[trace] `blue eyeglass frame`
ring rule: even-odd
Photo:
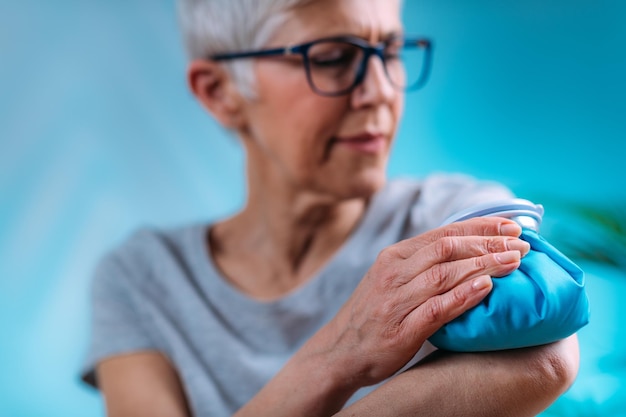
[[[255,51],[248,51],[216,54],[207,58],[214,61],[222,61],[235,59],[280,56],[287,56],[298,54],[302,56],[308,83],[312,90],[319,95],[333,97],[349,94],[365,79],[370,56],[376,56],[380,58],[388,79],[393,86],[404,91],[413,91],[423,87],[429,78],[432,56],[432,41],[427,38],[402,38],[404,47],[424,49],[424,59],[422,69],[417,82],[407,87],[400,87],[392,81],[387,68],[385,50],[390,41],[386,41],[373,45],[360,38],[352,36],[343,36],[318,39],[297,45],[277,48],[263,49]],[[350,44],[359,48],[363,51],[363,57],[358,68],[354,82],[348,87],[337,92],[327,92],[319,90],[314,84],[311,73],[308,52],[311,47],[319,43],[328,41],[341,42]]]

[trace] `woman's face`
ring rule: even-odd
[[[254,62],[258,96],[244,105],[244,143],[247,149],[251,177],[270,185],[286,186],[297,192],[308,191],[336,198],[368,197],[384,184],[387,159],[403,108],[403,94],[392,87],[386,76],[380,58],[370,57],[365,80],[351,94],[339,97],[324,97],[313,92],[308,84],[301,58],[258,59]],[[378,43],[402,32],[399,0],[320,0],[295,10],[285,25],[280,27],[267,47],[279,47],[298,44],[321,38],[348,35],[360,37],[371,43]]]

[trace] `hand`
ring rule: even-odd
[[[520,260],[530,249],[528,243],[518,239],[522,229],[512,221],[496,217],[473,219],[439,228],[391,246],[383,250],[354,293],[327,328],[331,332],[333,344],[327,352],[344,376],[363,386],[374,384],[392,375],[413,357],[428,337],[445,324],[480,302],[492,288],[491,277],[502,277],[512,272],[519,266]]]

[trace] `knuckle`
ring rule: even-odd
[[[396,281],[398,281],[399,272],[397,268],[392,267],[388,267],[383,271],[378,274],[380,284],[382,288],[388,290],[392,288],[398,287],[400,284]]]
[[[452,237],[443,237],[437,241],[434,247],[435,254],[438,259],[447,260],[451,259],[456,249],[456,240]]]
[[[472,258],[473,265],[475,270],[481,270],[487,268],[489,265],[488,259],[492,259],[487,255],[482,255],[484,256],[480,256]]]
[[[465,236],[473,235],[480,236],[495,236],[499,235],[499,221],[494,217],[477,217],[455,223],[441,229],[440,237]]]
[[[447,268],[441,265],[442,264],[437,264],[426,271],[423,279],[425,284],[429,287],[434,289],[441,290],[445,288],[447,280],[448,275],[446,272]]]
[[[399,264],[396,259],[392,259],[385,254],[381,254],[377,260],[377,261],[370,270],[369,274],[375,283],[376,287],[382,290],[389,290],[397,287],[402,284],[401,279],[403,272],[402,265]]]
[[[491,236],[498,235],[499,233],[499,223],[494,223],[492,220],[494,219],[487,218],[482,219],[485,220],[481,225],[481,234],[485,236]]]
[[[469,220],[473,222],[472,225],[476,233],[477,234],[483,236],[494,236],[499,234],[499,221],[494,217],[480,217]]]
[[[452,303],[454,306],[461,307],[466,303],[468,299],[468,295],[466,291],[459,287],[458,287],[453,291],[451,293]]]
[[[486,244],[486,250],[485,254],[492,253],[497,253],[506,250],[506,241],[500,238],[495,237],[487,239]]]
[[[382,302],[378,307],[378,315],[382,318],[391,319],[395,318],[398,314],[399,307],[398,307],[397,303],[393,302],[394,301],[389,299]]]
[[[396,250],[394,246],[389,246],[380,251],[377,257],[377,262],[384,265],[388,265],[390,263],[394,260],[398,258],[397,250]]]
[[[444,313],[444,309],[440,296],[435,298],[431,298],[428,303],[424,304],[424,319],[427,325],[434,325],[439,324],[442,320]]]
[[[457,236],[462,235],[462,227],[463,227],[461,223],[456,223],[448,227],[441,229],[440,238],[445,238]]]

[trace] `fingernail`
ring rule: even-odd
[[[489,287],[491,283],[491,278],[488,276],[481,276],[473,281],[472,286],[473,289],[479,291],[485,289]]]
[[[523,255],[527,254],[529,252],[530,248],[530,244],[527,242],[520,239],[512,239],[508,241],[507,241],[506,245],[508,250],[513,250],[518,251]]]
[[[501,225],[500,230],[501,235],[514,236],[516,237],[520,235],[522,231],[520,226],[516,223],[506,223]]]
[[[502,264],[508,264],[512,263],[519,262],[521,255],[519,251],[515,250],[510,250],[512,251],[501,252],[503,253],[497,253],[495,256],[498,262]]]

